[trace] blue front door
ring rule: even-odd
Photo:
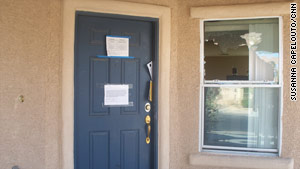
[[[76,17],[75,52],[75,131],[75,169],[153,169],[157,168],[156,155],[157,115],[156,92],[155,83],[154,84],[153,92],[154,100],[151,102],[148,99],[150,78],[147,63],[153,60],[154,68],[157,68],[156,58],[157,50],[157,20],[149,18],[143,18],[115,15],[99,14],[83,12],[77,12]],[[106,56],[106,35],[126,36],[130,36],[129,44],[129,55],[136,58],[132,59],[108,58],[99,58],[98,55]],[[121,106],[104,106],[104,84],[129,84],[129,96],[130,106],[125,107]],[[145,118],[149,114],[151,118],[151,122],[150,145],[145,142],[148,132],[148,127],[145,122]],[[151,105],[151,112],[145,112],[145,106],[149,102]],[[157,78],[156,74],[158,70],[154,69],[153,78],[156,83]]]

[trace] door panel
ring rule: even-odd
[[[150,77],[146,64],[153,60],[155,66],[156,45],[157,23],[154,19],[149,19],[111,15],[94,14],[92,13],[78,12],[76,17],[75,54],[75,143],[75,169],[152,169],[156,168],[155,160],[156,156],[155,151],[156,143],[155,124],[156,126],[155,109],[154,103],[152,109],[149,113],[145,112],[144,107],[148,100],[149,83]],[[97,55],[106,55],[106,46],[105,41],[106,35],[130,36],[130,49],[129,54],[135,59],[120,59],[98,58]],[[114,107],[104,106],[104,84],[129,84],[129,100],[132,104],[126,107]],[[152,120],[151,125],[153,129],[150,136],[151,140],[150,144],[146,144],[147,127],[145,123],[145,115],[150,115]]]
[[[91,168],[104,169],[108,169],[109,167],[109,132],[105,131],[107,132],[91,132],[90,135],[90,151],[89,149],[90,155],[90,162]],[[100,160],[99,157],[102,157]]]
[[[137,104],[134,104],[131,106],[123,108],[121,114],[138,114],[139,110],[138,108],[139,102],[139,97],[138,95],[139,91],[138,87],[139,77],[140,68],[139,67],[139,60],[133,59],[135,60],[131,60],[124,60],[123,63],[122,67],[123,67],[122,73],[123,83],[126,84],[132,84],[132,86],[130,86],[130,93],[129,100],[134,102]]]
[[[104,97],[99,97],[104,95],[104,91],[102,86],[108,82],[109,75],[108,74],[109,63],[108,59],[98,59],[94,57],[90,59],[90,77],[91,75],[90,82],[90,104],[90,116],[108,115],[108,109],[107,107],[103,107],[101,103],[105,102],[104,101]]]
[[[121,163],[122,169],[139,169],[139,146],[140,148],[139,141],[139,130],[124,130],[122,131],[121,132]]]

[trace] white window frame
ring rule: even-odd
[[[208,151],[206,152],[210,152],[231,153],[238,154],[243,153],[241,154],[266,155],[272,155],[281,156],[282,138],[282,123],[283,101],[283,24],[281,16],[268,16],[266,17],[252,17],[238,18],[206,19],[200,20],[200,89],[199,110],[200,114],[199,117],[199,152]],[[278,84],[273,82],[267,81],[263,82],[261,81],[234,81],[233,85],[233,81],[215,80],[206,80],[205,82],[204,75],[204,42],[205,44],[204,35],[204,22],[209,21],[239,20],[256,19],[261,19],[263,18],[278,18],[279,22],[279,80]],[[278,114],[278,145],[277,149],[266,149],[248,148],[213,146],[204,145],[204,102],[205,98],[204,93],[204,87],[274,87],[279,88],[280,99],[280,108]]]

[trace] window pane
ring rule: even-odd
[[[220,87],[205,87],[205,93],[204,136],[204,145],[217,146],[242,147],[252,148],[273,149],[277,149],[278,129],[279,97],[279,88],[242,88]]]
[[[240,80],[263,81],[271,81],[277,83],[278,81],[279,55],[279,22],[278,18],[271,18],[267,19],[232,20],[214,21],[204,21],[205,39],[204,49],[205,61],[205,80]]]

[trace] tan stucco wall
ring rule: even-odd
[[[173,82],[177,84],[176,92],[172,92],[173,98],[178,98],[177,104],[171,104],[171,126],[177,127],[171,131],[171,160],[170,164],[172,169],[215,169],[217,168],[210,167],[190,166],[188,163],[188,155],[198,151],[198,135],[199,103],[199,82],[200,78],[199,73],[199,21],[196,19],[189,19],[189,8],[192,7],[211,5],[224,5],[248,3],[270,2],[272,1],[252,0],[243,1],[237,0],[229,0],[225,1],[221,0],[209,0],[205,1],[191,0],[189,1],[179,1],[178,18],[178,33],[177,31],[178,39],[176,48],[177,52],[177,80]],[[283,16],[284,24],[284,79],[285,83],[284,90],[283,132],[283,136],[282,157],[290,157],[295,159],[294,169],[300,169],[300,160],[299,141],[300,137],[299,133],[300,129],[299,124],[300,113],[299,109],[300,107],[299,102],[291,102],[289,98],[289,45],[289,16]],[[298,70],[300,65],[298,63]]]
[[[25,1],[13,0],[0,0],[0,134],[0,168],[7,169],[16,164],[23,169],[61,169],[61,113],[60,109],[61,97],[61,47],[61,11],[62,5],[61,0],[29,0]],[[213,5],[223,5],[247,3],[276,2],[271,0],[130,0],[130,2],[136,2],[167,6],[172,9],[171,40],[171,75],[170,138],[170,169],[218,169],[210,167],[196,167],[189,165],[189,154],[198,152],[199,86],[200,75],[199,70],[199,20],[190,18],[190,7]],[[289,17],[284,15],[284,40],[285,44],[284,59],[284,77],[285,83],[284,92],[283,139],[282,156],[295,158],[295,169],[300,169],[300,127],[298,123],[300,119],[300,102],[289,102],[289,66],[288,49],[289,35],[288,31],[289,25]],[[16,98],[22,93],[25,97],[25,102],[20,104]],[[300,63],[297,68],[300,69]],[[298,0],[298,8],[300,4]]]
[[[0,169],[11,169],[13,165],[18,165],[23,169],[58,169],[60,165],[60,98],[60,64],[61,56],[60,52],[61,12],[61,2],[58,0],[28,0],[24,1],[16,0],[1,0],[0,3],[0,134]],[[18,95],[25,95],[25,103],[18,102]]]

